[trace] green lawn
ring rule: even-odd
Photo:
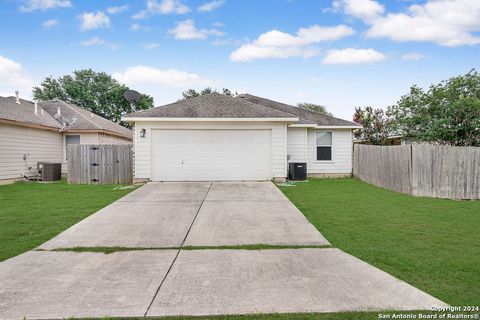
[[[105,185],[70,185],[62,181],[57,183],[18,183],[0,186],[0,261],[4,260],[34,248],[91,214],[129,193],[134,189],[113,190],[119,186]]]
[[[419,288],[452,305],[480,305],[480,201],[459,201],[440,199],[418,198],[381,189],[355,179],[312,179],[307,182],[298,183],[293,187],[279,187],[289,198],[333,245]]]

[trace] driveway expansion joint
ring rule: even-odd
[[[167,278],[177,259],[179,255],[181,250],[178,250],[174,258],[165,275],[162,280],[153,297],[144,314],[144,317],[146,317],[156,298],[163,284]],[[192,221],[182,242],[180,248],[184,244],[193,225],[195,221],[210,190],[213,183],[210,183],[207,191],[201,202],[195,215]]]

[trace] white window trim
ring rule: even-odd
[[[82,144],[82,138],[81,134],[77,133],[72,133],[70,134],[64,134],[63,137],[63,161],[66,162],[68,161],[66,157],[66,146],[67,148],[66,141],[66,136],[79,136],[80,140],[80,143],[78,144]]]
[[[333,145],[334,137],[334,131],[328,130],[314,130],[313,145],[314,143],[315,156],[314,161],[318,163],[334,163],[334,149]],[[331,145],[317,145],[316,138],[316,132],[330,132],[331,134]],[[331,159],[329,160],[317,160],[317,147],[331,147]]]

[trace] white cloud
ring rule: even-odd
[[[135,31],[142,31],[146,32],[151,31],[151,27],[140,25],[142,24],[136,23],[134,23],[130,25],[130,30]]]
[[[160,45],[157,43],[151,42],[153,43],[143,43],[141,44],[142,48],[150,50],[151,49],[155,49],[159,47]]]
[[[130,29],[133,31],[137,31],[142,29],[140,28],[142,28],[140,24],[135,23],[130,25]]]
[[[203,12],[209,12],[217,9],[222,6],[226,2],[223,0],[215,0],[205,3],[197,8],[198,11]]]
[[[118,72],[113,74],[113,77],[122,83],[124,83],[130,86],[143,85],[154,85],[175,86],[179,86],[209,83],[209,81],[200,77],[198,74],[192,73],[171,68],[172,69],[160,69],[155,67],[138,65],[140,66],[129,67],[123,72]]]
[[[153,14],[159,14],[163,15],[170,14],[185,14],[191,11],[187,5],[183,4],[181,0],[164,0],[160,1],[156,0],[148,0],[147,2],[146,9],[140,11],[132,16],[133,19],[143,19],[148,17]]]
[[[405,13],[390,13],[383,17],[377,19],[372,22],[371,27],[367,32],[367,37],[378,38],[383,37],[391,39],[395,41],[416,41],[433,42],[445,46],[449,46],[472,45],[480,43],[480,37],[475,33],[480,31],[480,1],[476,0],[431,0],[422,5],[412,4]]]
[[[182,40],[207,39],[211,35],[217,36],[221,36],[225,33],[215,29],[196,29],[193,18],[188,20],[177,22],[175,27],[169,30],[168,29],[168,33],[173,35],[175,39]]]
[[[347,48],[345,49],[341,49],[329,50],[323,61],[324,64],[352,64],[369,63],[382,61],[386,58],[384,54],[377,51],[373,49],[363,49]]]
[[[333,11],[336,12],[343,10],[347,14],[365,21],[370,21],[378,17],[384,13],[385,9],[383,5],[374,0],[333,0]]]
[[[78,16],[78,18],[81,22],[80,26],[81,30],[89,30],[101,28],[109,28],[110,26],[110,21],[109,17],[99,10],[98,12],[85,12]]]
[[[59,21],[56,19],[51,19],[44,21],[42,24],[42,26],[46,29],[52,28],[53,27],[57,25],[58,25]]]
[[[33,82],[29,75],[25,72],[21,64],[5,57],[0,55],[0,91],[6,93],[11,93],[8,95],[14,95],[14,91],[18,90],[25,93],[30,93],[33,86]]]
[[[272,30],[262,34],[255,40],[249,43],[244,44],[230,55],[230,60],[245,62],[258,59],[275,58],[285,58],[297,56],[304,57],[310,57],[318,54],[318,50],[310,46],[325,41],[332,41],[337,40],[355,33],[353,29],[344,25],[339,25],[331,27],[327,27],[316,25],[305,28],[300,28],[295,35],[276,30]]]
[[[88,39],[80,43],[83,46],[88,46],[101,45],[105,44],[105,41],[102,39],[98,37],[95,37]]]
[[[89,47],[94,46],[103,46],[113,50],[118,49],[119,45],[117,44],[108,42],[98,37],[93,37],[91,38],[81,42],[80,43],[81,46]]]
[[[408,53],[403,55],[401,58],[402,60],[407,61],[416,61],[425,59],[428,57],[425,55],[420,53],[412,52],[413,53]]]
[[[67,0],[26,0],[25,2],[24,0],[24,5],[20,6],[19,9],[24,12],[30,12],[38,10],[43,11],[50,10],[48,9],[63,8],[67,8],[72,6],[71,1]]]
[[[131,18],[135,20],[138,20],[146,18],[149,14],[147,10],[143,10],[133,15],[132,16]]]
[[[332,11],[342,11],[346,14],[363,20],[369,27],[366,36],[372,38],[387,38],[395,41],[404,42],[408,41],[431,42],[444,46],[455,46],[480,44],[480,7],[480,0],[427,0],[421,4],[413,4],[399,12],[385,12],[385,7],[376,0],[334,0]]]
[[[107,13],[112,14],[118,14],[127,11],[129,9],[129,5],[127,3],[126,5],[116,6],[110,7],[106,9]]]

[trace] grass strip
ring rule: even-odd
[[[220,246],[194,246],[172,247],[82,247],[60,248],[50,250],[40,249],[36,249],[36,251],[44,251],[67,252],[96,252],[108,254],[116,252],[133,251],[158,250],[261,250],[284,249],[294,249],[315,248],[319,249],[324,248],[334,248],[330,245],[280,245],[258,244],[253,244],[249,245],[242,245]]]

